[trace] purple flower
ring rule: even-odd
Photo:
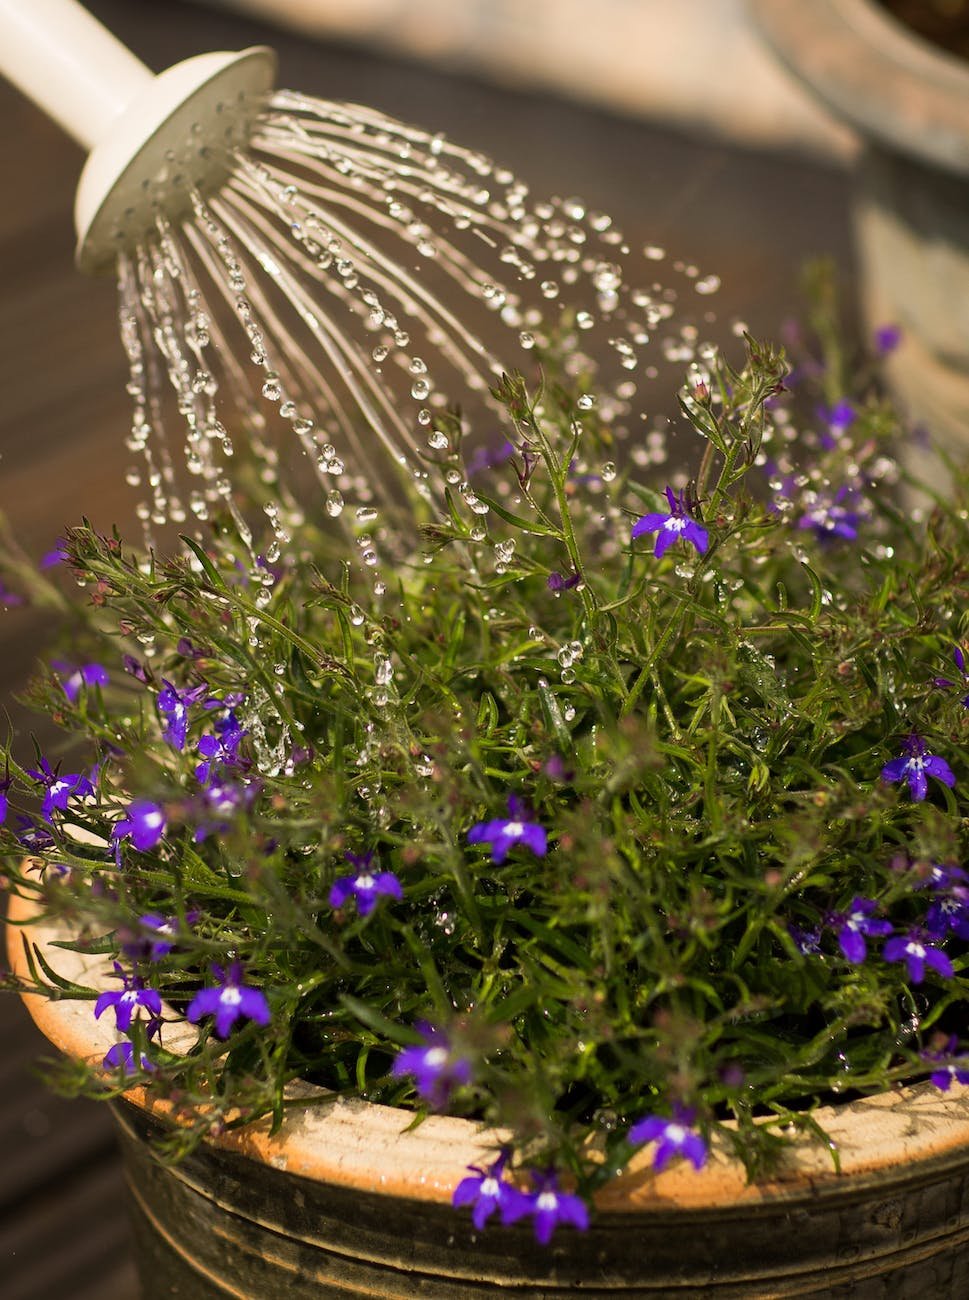
[[[395,1059],[391,1071],[393,1077],[413,1076],[415,1088],[419,1096],[435,1109],[444,1109],[454,1088],[470,1084],[472,1077],[472,1064],[468,1057],[455,1048],[449,1035],[443,1030],[424,1021],[417,1021],[414,1027],[424,1040],[423,1044],[404,1048]]]
[[[515,446],[511,441],[505,440],[500,445],[490,448],[486,446],[477,449],[466,463],[466,476],[469,478],[485,470],[494,468],[510,459],[515,453]]]
[[[511,1184],[503,1180],[502,1174],[509,1155],[508,1151],[503,1151],[495,1161],[485,1169],[475,1166],[467,1166],[473,1173],[459,1182],[452,1195],[452,1205],[457,1208],[472,1204],[472,1222],[475,1229],[479,1231],[483,1229],[489,1217],[497,1210],[504,1216],[519,1193]]]
[[[9,809],[8,792],[14,780],[9,776],[9,769],[7,769],[6,775],[0,782],[0,825],[4,824]]]
[[[41,826],[25,815],[19,815],[17,820],[19,829],[17,835],[18,842],[30,853],[42,854],[54,845],[54,838],[47,826]]]
[[[223,717],[215,722],[216,734],[207,734],[200,737],[197,743],[197,750],[204,760],[195,767],[195,778],[203,784],[226,768],[241,767],[247,766],[246,762],[238,755],[239,746],[242,740],[248,733],[239,723],[234,711],[230,708]]]
[[[578,586],[581,581],[581,576],[577,573],[572,573],[567,577],[557,571],[553,571],[549,576],[547,580],[547,588],[554,592],[559,592],[573,589]]]
[[[201,796],[196,805],[198,823],[193,838],[196,843],[203,842],[210,834],[224,834],[231,830],[233,821],[252,806],[261,790],[261,784],[255,780],[237,784],[226,781],[212,782],[202,788]]]
[[[190,1003],[186,1014],[189,1021],[194,1023],[205,1016],[211,1015],[215,1017],[215,1034],[222,1039],[227,1037],[238,1019],[245,1018],[262,1025],[270,1024],[271,1014],[267,1000],[261,990],[244,986],[242,967],[238,961],[234,961],[227,972],[217,964],[212,965],[211,972],[218,984],[200,989]]]
[[[511,1187],[502,1209],[502,1219],[505,1224],[513,1223],[529,1214],[533,1217],[535,1239],[541,1246],[547,1245],[559,1223],[568,1224],[582,1231],[587,1230],[589,1223],[588,1207],[578,1195],[560,1191],[555,1173],[550,1170],[545,1172],[531,1171],[534,1189],[526,1194]]]
[[[951,788],[955,783],[955,778],[948,764],[940,757],[928,753],[923,739],[913,732],[903,744],[904,755],[889,762],[882,768],[881,779],[886,782],[896,782],[907,779],[912,800],[923,801],[927,793],[927,776],[931,776]]]
[[[903,330],[896,324],[887,324],[875,329],[873,336],[873,342],[876,353],[881,356],[886,356],[897,348],[901,340]]]
[[[163,679],[163,689],[159,691],[156,701],[157,710],[164,720],[162,731],[163,738],[179,751],[185,748],[189,707],[195,704],[208,693],[208,686],[204,683],[196,687],[179,689],[166,679]]]
[[[965,655],[961,647],[956,645],[953,652],[953,660],[963,679],[963,687],[969,684],[969,672],[967,672]],[[937,687],[948,688],[956,687],[957,683],[948,678],[936,677],[933,682]],[[962,704],[964,708],[969,708],[969,692],[963,697]]]
[[[117,1029],[123,1033],[127,1033],[136,1010],[140,1007],[146,1008],[154,1018],[162,1015],[161,997],[158,991],[146,987],[144,981],[138,977],[125,975],[119,963],[114,963],[115,976],[123,981],[123,989],[103,992],[97,999],[94,1012],[95,1018],[99,1018],[108,1007],[113,1007],[115,1011]]]
[[[856,418],[855,406],[843,399],[830,408],[821,407],[818,412],[820,418],[826,427],[826,432],[821,434],[820,439],[821,446],[826,450],[831,450],[843,434]]]
[[[926,912],[925,927],[932,938],[943,938],[951,932],[964,941],[969,939],[969,886],[958,881],[967,879],[961,868],[951,867],[947,869],[936,867],[933,871],[933,885],[936,878],[941,882],[934,885],[936,892]]]
[[[0,577],[0,605],[10,608],[26,605],[26,600],[24,596],[9,588]]]
[[[902,961],[906,963],[910,982],[914,984],[922,983],[927,965],[944,978],[952,978],[954,971],[951,961],[945,953],[930,942],[931,937],[923,929],[913,929],[905,935],[899,935],[887,940],[882,951],[883,959],[888,962]]]
[[[518,844],[523,844],[538,856],[544,855],[547,848],[547,833],[541,825],[527,817],[524,803],[512,793],[508,798],[508,817],[490,820],[473,825],[467,833],[468,843],[485,843],[491,846],[492,861],[500,866],[510,849]]]
[[[107,669],[96,663],[90,663],[75,669],[71,669],[68,676],[63,679],[61,684],[65,694],[71,703],[76,703],[83,688],[91,686],[103,686],[109,683],[109,675]],[[58,669],[63,671],[69,669],[70,665],[57,665]]]
[[[829,926],[837,928],[837,939],[844,957],[853,964],[863,963],[868,955],[865,937],[881,937],[892,934],[893,927],[890,921],[876,919],[873,915],[878,906],[877,901],[854,896],[846,912],[830,913],[826,919]]]
[[[140,1066],[136,1067],[134,1057],[134,1045],[129,1041],[123,1041],[113,1045],[104,1056],[101,1067],[106,1070],[119,1070],[122,1075],[135,1073],[137,1067],[146,1072],[152,1071],[156,1068],[144,1052],[140,1053]]]
[[[144,852],[154,848],[160,841],[165,833],[166,819],[161,805],[148,800],[134,800],[128,807],[126,816],[116,822],[112,830],[112,837],[120,843],[121,838],[129,837],[137,850]]]
[[[147,957],[149,961],[157,961],[168,955],[174,949],[177,932],[178,917],[165,917],[156,913],[146,913],[139,917],[139,923],[149,934]],[[193,911],[186,914],[185,920],[190,926],[198,920],[198,913]]]
[[[653,1158],[653,1166],[656,1171],[662,1170],[676,1155],[689,1160],[698,1171],[707,1160],[708,1149],[703,1137],[692,1127],[695,1117],[695,1111],[676,1102],[673,1107],[673,1118],[651,1115],[639,1121],[631,1127],[628,1133],[628,1141],[634,1145],[649,1142],[657,1142]]]
[[[812,530],[820,541],[829,541],[836,538],[849,541],[857,539],[862,513],[857,507],[857,493],[853,488],[842,486],[834,495],[822,493],[816,494],[814,501],[798,520],[797,526],[800,530]]]
[[[937,1051],[926,1050],[920,1053],[921,1058],[927,1061],[936,1063],[937,1067],[930,1076],[931,1083],[942,1091],[948,1091],[953,1081],[962,1084],[969,1084],[969,1058],[964,1054],[959,1054],[957,1035],[951,1035],[941,1050]]]
[[[125,672],[144,684],[149,681],[149,675],[144,665],[132,655],[125,653],[122,657],[122,667]]]
[[[48,569],[68,560],[69,556],[66,547],[66,541],[62,538],[57,538],[54,547],[42,556],[38,566],[42,569]]]
[[[399,880],[393,872],[372,872],[371,865],[374,856],[371,851],[361,857],[347,851],[345,858],[356,870],[356,874],[339,878],[332,885],[329,895],[329,905],[335,909],[341,908],[350,897],[354,898],[359,916],[365,917],[373,911],[380,896],[390,896],[399,900],[403,898],[403,891]]]
[[[27,769],[29,775],[46,787],[42,807],[42,815],[49,821],[54,810],[66,811],[69,801],[73,797],[83,798],[93,796],[95,792],[91,779],[79,773],[60,775],[58,769],[52,770],[46,758],[40,757],[40,770]]]
[[[668,486],[665,491],[670,508],[669,512],[653,512],[643,515],[632,527],[631,538],[635,539],[646,533],[657,532],[657,536],[653,554],[659,559],[671,545],[681,538],[691,543],[699,554],[704,554],[708,545],[708,530],[686,513],[682,492],[678,498]]]
[[[799,952],[804,955],[818,953],[820,950],[822,931],[820,927],[807,929],[790,922],[786,928]]]

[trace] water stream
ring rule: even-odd
[[[474,503],[464,466],[468,455],[504,439],[488,389],[503,370],[519,369],[537,379],[536,355],[553,342],[564,348],[573,377],[591,377],[597,418],[609,425],[617,443],[633,435],[640,456],[663,458],[663,427],[650,426],[651,386],[663,372],[666,401],[703,348],[698,330],[677,307],[685,298],[693,315],[719,283],[690,266],[664,267],[673,285],[655,281],[662,249],[632,250],[608,217],[571,198],[533,201],[524,182],[479,153],[371,110],[280,91],[269,100],[245,153],[233,153],[231,177],[214,195],[190,194],[193,218],[176,227],[160,216],[152,236],[119,260],[120,320],[134,413],[127,445],[135,458],[127,479],[145,494],[138,510],[150,545],[156,529],[228,510],[251,551],[249,526],[234,502],[234,484],[243,462],[266,488],[266,511],[280,545],[286,541],[285,505],[307,500],[306,483],[317,483],[326,515],[365,524],[400,493],[401,476],[428,498],[441,494],[446,480]],[[644,285],[632,288],[627,265],[638,258]],[[460,408],[460,449],[456,444],[455,409]]]

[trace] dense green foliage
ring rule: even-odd
[[[242,962],[246,983],[265,991],[272,1023],[239,1022],[224,1042],[203,1019],[194,1052],[176,1057],[136,1019],[132,1041],[150,1057],[152,1086],[209,1109],[179,1140],[190,1141],[220,1113],[226,1123],[282,1109],[284,1085],[297,1077],[404,1107],[416,1104],[411,1079],[389,1071],[420,1019],[441,1027],[474,1076],[448,1097],[448,1110],[512,1130],[517,1157],[567,1170],[587,1190],[629,1159],[628,1123],[679,1102],[696,1110],[699,1130],[724,1132],[756,1172],[831,1094],[875,1089],[928,1074],[924,1053],[963,1028],[968,946],[955,931],[938,940],[955,974],[929,969],[917,984],[869,938],[866,961],[847,960],[837,936],[854,899],[870,899],[898,934],[922,923],[932,898],[931,871],[966,861],[966,710],[952,658],[966,625],[969,549],[964,480],[947,500],[918,499],[886,452],[910,438],[862,365],[835,352],[822,314],[823,357],[784,386],[789,361],[750,341],[742,371],[719,363],[693,375],[681,401],[698,436],[678,479],[685,514],[709,531],[704,551],[681,539],[657,559],[654,532],[629,540],[639,515],[670,510],[654,469],[609,464],[604,430],[546,353],[541,387],[512,374],[499,387],[514,453],[422,513],[421,539],[388,523],[369,524],[380,565],[361,564],[352,520],[287,518],[290,541],[271,565],[248,552],[228,515],[174,560],[146,557],[83,526],[65,543],[80,595],[21,571],[8,575],[66,610],[71,662],[104,664],[111,679],[65,696],[63,671],[43,670],[30,695],[65,728],[62,771],[87,772],[97,760],[96,793],[50,815],[52,842],[23,865],[22,829],[6,819],[8,883],[69,924],[79,944],[116,956],[141,933],[145,913],[175,918],[176,946],[159,960],[119,958],[165,997],[168,1015],[178,1020],[213,963]],[[245,797],[222,816],[196,775],[196,742],[230,706],[245,732],[222,774]],[[398,877],[404,898],[382,897],[367,916],[328,900],[349,852]],[[934,779],[924,800],[880,774],[913,732],[956,773],[954,789]],[[549,835],[545,854],[515,844],[500,863],[468,830],[507,814],[510,794]],[[111,829],[135,798],[164,809],[165,836],[144,852]],[[199,685],[183,750],[166,740],[156,700],[168,681],[180,692]],[[105,1096],[140,1078],[70,1067],[68,1081]],[[42,786],[10,759],[11,803],[26,807]],[[832,438],[818,403],[852,402],[852,420]],[[57,996],[96,996],[59,987],[36,955],[36,978]]]

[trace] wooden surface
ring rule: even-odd
[[[741,316],[755,333],[774,334],[793,308],[798,267],[810,253],[829,252],[850,272],[846,177],[822,165],[700,141],[654,126],[624,121],[544,97],[523,95],[346,48],[322,48],[201,6],[165,0],[90,0],[89,6],[154,69],[200,51],[268,41],[280,50],[282,85],[374,105],[405,119],[438,128],[497,157],[529,179],[535,192],[577,194],[614,215],[635,246],[655,242],[724,279],[716,310],[724,317]],[[95,525],[135,536],[132,492],[124,483],[127,404],[111,282],[85,280],[73,270],[71,206],[82,158],[78,149],[6,85],[0,88],[0,378],[0,505],[34,557],[48,549],[62,527],[87,515]],[[107,1114],[94,1104],[51,1098],[30,1071],[43,1047],[17,1001],[0,1000],[0,1300],[133,1300],[137,1293],[125,1216],[125,1195]],[[29,721],[11,698],[24,684],[44,640],[44,620],[29,611],[0,611],[0,702],[19,753],[30,756]]]

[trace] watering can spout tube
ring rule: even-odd
[[[153,80],[152,72],[75,0],[0,0],[0,72],[89,152],[110,132],[112,125]]]

